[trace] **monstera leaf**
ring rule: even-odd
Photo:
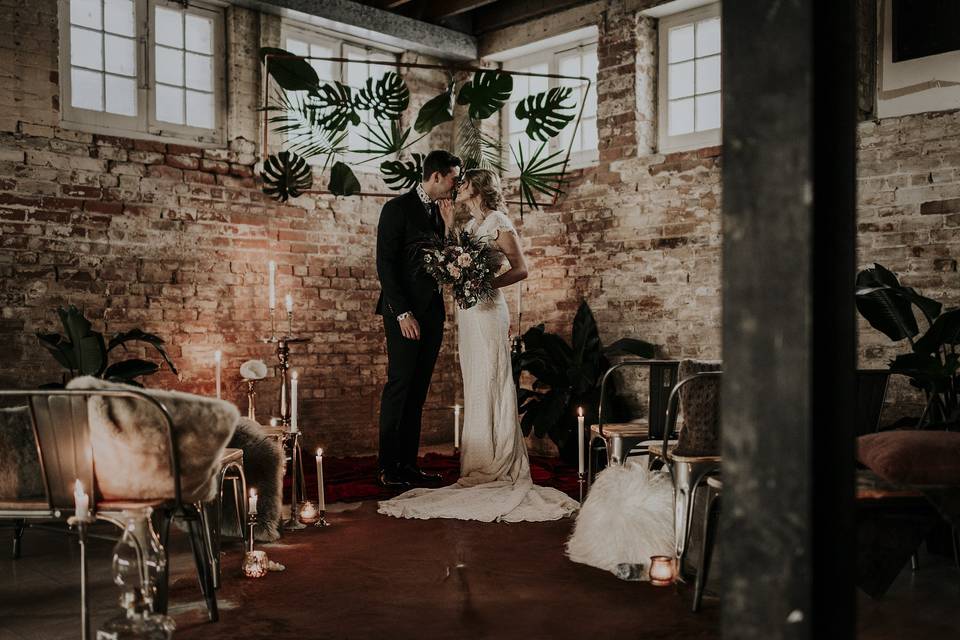
[[[513,88],[512,75],[495,70],[477,71],[472,79],[462,86],[457,97],[457,103],[461,105],[469,105],[468,110],[470,118],[482,120],[496,113],[506,102],[509,98]]]
[[[517,104],[514,115],[520,120],[527,120],[526,133],[530,138],[544,142],[557,135],[568,123],[574,119],[574,115],[560,112],[564,110],[573,110],[574,106],[564,104],[573,91],[570,87],[555,87],[546,92],[529,96]]]
[[[484,168],[498,172],[502,172],[502,149],[499,138],[482,132],[477,122],[469,118],[464,118],[459,124],[457,149],[464,162],[464,169]]]
[[[261,177],[264,182],[263,192],[284,203],[291,197],[296,197],[311,187],[313,180],[312,169],[303,158],[289,151],[282,151],[277,154],[268,156],[263,166]]]
[[[361,186],[359,181],[349,166],[341,162],[336,162],[331,169],[331,175],[328,188],[333,195],[342,196],[349,196],[361,192]]]
[[[563,168],[565,164],[564,151],[559,151],[552,154],[544,155],[546,144],[541,144],[529,159],[524,158],[523,149],[520,145],[511,150],[520,171],[520,182],[521,194],[525,202],[532,208],[539,208],[537,201],[537,193],[541,193],[554,198],[564,193],[560,187],[564,175]]]
[[[276,105],[268,107],[268,111],[275,112],[268,120],[272,132],[286,137],[286,149],[306,159],[317,156],[325,156],[323,171],[334,156],[347,152],[347,147],[344,143],[347,136],[347,131],[330,133],[320,123],[320,110],[313,107],[307,96],[302,92],[293,92],[277,91],[275,95]]]
[[[381,162],[380,169],[384,176],[384,180],[390,189],[398,191],[408,189],[419,183],[422,178],[422,168],[423,154],[417,153],[413,153],[413,162],[389,161]]]
[[[268,47],[261,47],[260,52],[260,61],[266,61],[268,74],[276,81],[279,86],[288,91],[307,91],[316,89],[319,84],[319,79],[315,70],[307,61],[299,57],[274,57],[278,56],[290,56],[294,55],[283,49]],[[267,61],[266,57],[268,54],[272,55]]]
[[[435,127],[445,122],[453,120],[454,102],[454,84],[452,81],[448,86],[447,90],[431,99],[421,107],[414,125],[414,129],[419,133],[424,134],[428,133]]]
[[[409,104],[410,93],[403,79],[395,72],[389,71],[374,83],[374,78],[368,78],[364,87],[360,90],[355,99],[356,106],[363,110],[372,110],[374,117],[378,120],[398,120]]]
[[[325,84],[310,94],[314,101],[310,104],[311,108],[319,110],[317,121],[320,126],[327,131],[336,132],[344,131],[348,125],[359,125],[361,120],[356,108],[351,88],[337,81]]]

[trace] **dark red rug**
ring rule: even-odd
[[[378,486],[377,481],[377,456],[360,456],[356,457],[323,458],[326,502],[346,502],[387,498],[397,493]],[[534,483],[559,489],[578,500],[577,470],[575,466],[566,465],[556,457],[530,456],[531,472]],[[424,471],[441,474],[443,481],[439,486],[455,483],[459,474],[459,455],[450,455],[435,453],[428,453],[419,459],[419,464]],[[306,496],[311,500],[317,500],[317,486],[315,457],[305,453]],[[285,500],[289,500],[290,480],[289,474],[285,479]]]

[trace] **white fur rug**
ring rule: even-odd
[[[619,563],[634,563],[643,565],[642,580],[648,580],[649,557],[655,555],[672,555],[674,544],[674,525],[673,521],[674,495],[672,483],[668,473],[659,471],[647,472],[646,457],[631,458],[624,466],[612,465],[598,474],[579,512],[573,532],[567,543],[567,554],[572,561],[615,572]]]

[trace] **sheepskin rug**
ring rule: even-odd
[[[280,527],[284,470],[284,454],[281,447],[275,439],[266,436],[261,425],[248,418],[243,417],[238,420],[235,432],[229,444],[229,448],[239,448],[243,450],[244,458],[244,470],[247,486],[256,488],[258,495],[258,523],[254,531],[254,537],[257,541],[266,542],[275,541],[281,537]],[[241,537],[236,525],[235,506],[227,486],[223,504],[222,535],[236,537]]]
[[[673,520],[674,492],[669,473],[646,470],[646,457],[630,458],[624,466],[612,465],[598,474],[578,514],[573,532],[566,545],[567,556],[575,562],[589,565],[615,573],[619,563],[641,564],[645,569],[649,567],[649,558],[654,555],[672,555],[674,544],[674,525]],[[647,571],[643,570],[640,578],[648,581]]]

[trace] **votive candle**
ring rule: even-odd
[[[323,474],[323,465],[322,463],[323,449],[318,447],[316,455],[317,480],[318,486],[318,507],[321,512],[325,511],[324,479]]]
[[[220,350],[216,350],[214,355],[215,357],[215,374],[216,392],[216,396],[219,400],[221,397],[221,373],[222,353]]]
[[[651,584],[655,586],[666,586],[674,583],[674,557],[663,555],[650,556],[650,562],[649,576]]]

